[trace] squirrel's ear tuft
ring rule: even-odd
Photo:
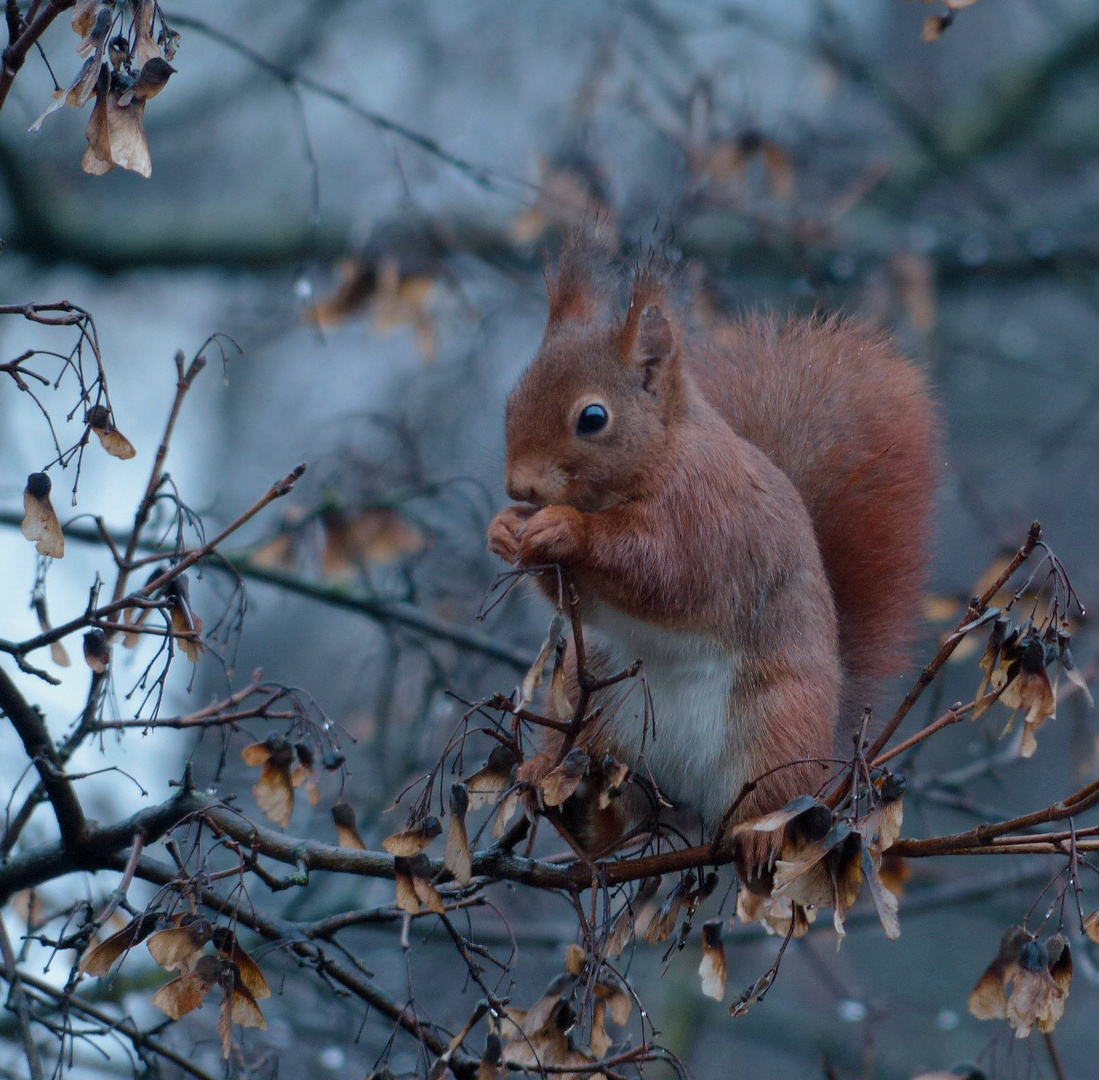
[[[549,310],[548,325],[552,326],[563,321],[590,321],[596,316],[595,290],[589,269],[577,245],[569,244],[562,253],[556,275],[547,272],[546,276],[549,298]]]

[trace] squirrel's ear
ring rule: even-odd
[[[657,303],[648,303],[638,312],[632,310],[623,329],[624,333],[625,359],[640,368],[643,388],[656,393],[667,368],[677,354],[675,335],[669,320]]]

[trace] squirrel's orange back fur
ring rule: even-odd
[[[686,342],[685,362],[709,401],[742,437],[763,449],[794,484],[809,510],[835,600],[845,681],[845,711],[859,710],[879,680],[900,670],[917,623],[928,555],[935,477],[936,422],[922,371],[897,353],[885,335],[843,317],[780,320],[757,315],[740,322],[724,322],[709,330],[709,341]]]

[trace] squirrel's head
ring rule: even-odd
[[[672,453],[678,421],[684,409],[685,393],[679,359],[679,334],[670,317],[665,287],[655,275],[645,270],[637,275],[625,317],[616,320],[605,314],[606,303],[596,292],[579,259],[567,252],[556,278],[549,279],[550,316],[541,349],[509,397],[507,412],[507,492],[513,500],[537,505],[570,504],[585,512],[598,511],[645,495],[656,483]]]

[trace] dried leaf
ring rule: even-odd
[[[78,971],[94,976],[101,977],[108,975],[111,967],[121,955],[138,944],[154,931],[158,921],[159,913],[147,912],[135,918],[119,931],[102,941],[90,947],[83,955],[78,965]]]
[[[193,966],[198,957],[202,955],[206,945],[212,938],[214,931],[210,923],[205,919],[186,916],[179,926],[171,927],[153,933],[145,943],[157,964],[167,970],[186,970]]]
[[[1016,1038],[1026,1038],[1036,1023],[1042,1031],[1051,1032],[1064,1011],[1066,991],[1050,974],[1050,957],[1046,945],[1030,939],[1019,949],[1012,991],[1007,1003],[1007,1019],[1015,1031]],[[1068,978],[1071,982],[1071,967]]]
[[[461,885],[468,885],[472,878],[472,858],[465,818],[469,804],[469,794],[465,784],[459,782],[452,785],[451,793],[449,829],[443,856],[444,865]]]
[[[1094,700],[1086,681],[1076,667],[1069,646],[1069,638],[1067,634],[1058,634],[1059,644],[1059,672],[1063,672],[1075,686],[1084,694],[1089,706],[1094,707]]]
[[[237,975],[240,981],[254,999],[265,999],[271,997],[270,987],[261,969],[251,956],[240,944],[234,932],[226,927],[213,929],[212,940],[215,948],[235,965]]]
[[[510,228],[511,239],[520,244],[528,244],[536,241],[551,227],[567,230],[579,225],[599,221],[607,235],[616,233],[613,210],[605,197],[606,182],[597,166],[590,161],[573,159],[567,163],[555,163],[540,155],[538,162],[541,183],[536,205],[521,213]]]
[[[541,685],[546,664],[555,653],[564,627],[563,615],[557,614],[552,620],[546,637],[537,656],[521,682],[516,702],[516,708],[522,709],[527,707],[533,699],[535,692]]]
[[[1045,942],[1049,960],[1048,967],[1050,976],[1062,992],[1060,997],[1052,1000],[1045,1014],[1038,1021],[1039,1028],[1045,1035],[1052,1031],[1063,1015],[1068,995],[1071,989],[1073,966],[1069,944],[1063,935],[1058,933]]]
[[[565,651],[563,641],[558,647],[555,657],[554,667],[550,685],[549,702],[553,717],[561,721],[566,721],[571,718],[574,710],[574,705],[569,699],[566,684],[566,666],[564,661]]]
[[[924,21],[921,38],[925,42],[933,42],[939,40],[946,28],[952,24],[954,17],[952,13],[942,15],[929,16]]]
[[[699,967],[699,973],[703,994],[716,1000],[721,1001],[725,995],[727,976],[727,963],[724,945],[721,939],[722,920],[713,920],[704,924],[702,930],[703,957]]]
[[[126,108],[135,100],[145,102],[156,96],[164,89],[175,70],[168,62],[157,54],[145,61],[134,84],[119,97],[119,105]]]
[[[827,860],[829,854],[852,830],[844,822],[833,826],[831,810],[815,803],[790,820],[786,827],[780,857],[775,864],[772,896],[787,896],[804,907],[830,907],[834,898],[834,879]]]
[[[613,800],[620,796],[629,777],[630,773],[629,767],[608,754],[604,758],[600,766],[603,781],[599,789],[596,801],[597,809],[604,810],[608,808]]]
[[[45,472],[30,473],[24,492],[25,515],[21,524],[21,530],[25,538],[36,543],[36,550],[41,555],[57,558],[64,557],[65,543],[60,524],[50,498],[53,483]]]
[[[241,972],[231,965],[230,970],[234,977],[230,996],[231,1004],[231,1021],[245,1027],[267,1028],[265,1018],[255,996],[243,981]],[[223,973],[223,981],[227,977]],[[269,989],[266,996],[270,996]]]
[[[1019,754],[1024,758],[1031,758],[1037,747],[1037,733],[1047,720],[1055,718],[1056,701],[1046,664],[1046,649],[1036,631],[1032,629],[1020,638],[1016,660],[1012,662],[1000,699],[1002,703],[1015,710],[1008,722],[1004,734],[1010,731],[1017,715],[1025,708],[1024,731]],[[992,679],[994,688],[997,680],[995,672]]]
[[[571,943],[567,949],[565,966],[570,975],[579,976],[587,963],[588,957],[586,951],[576,943]]]
[[[110,86],[110,78],[104,78],[109,69],[104,65],[95,89],[96,101],[86,131],[86,137],[89,145],[82,162],[83,171],[95,175],[102,175],[117,166],[136,172],[147,178],[151,175],[152,165],[143,125],[145,100],[134,99],[124,107]]]
[[[35,611],[40,629],[44,633],[50,632],[53,628],[50,622],[45,595],[37,591],[32,599],[32,605]],[[57,666],[68,667],[71,663],[69,656],[61,641],[53,641],[50,646],[52,660]]]
[[[580,748],[573,748],[556,768],[552,769],[542,781],[540,787],[544,804],[553,807],[560,806],[574,793],[587,773],[590,762],[588,754]]]
[[[888,774],[880,781],[879,800],[872,810],[856,823],[856,827],[863,837],[866,845],[871,851],[878,855],[888,850],[899,836],[903,820],[903,795],[906,785],[904,779]]]
[[[806,814],[801,824],[803,831],[810,829],[823,835],[831,825],[832,815],[828,808],[819,803],[811,796],[805,795],[797,797],[780,810],[743,821],[734,826],[730,835],[734,836],[753,831],[769,832],[777,830]],[[827,815],[827,825],[822,827],[816,823],[824,821],[821,810]]]
[[[729,1011],[731,1016],[740,1016],[745,1014],[751,1006],[762,999],[772,984],[777,973],[776,968],[771,968],[745,991],[736,1000],[730,1007]]]
[[[605,1027],[605,1021],[607,1006],[605,1001],[597,1000],[594,1005],[592,1015],[590,1047],[595,1057],[600,1058],[606,1055],[613,1043]]]
[[[688,872],[670,892],[656,914],[649,922],[644,931],[643,938],[651,944],[658,944],[668,939],[675,929],[680,911],[685,903],[688,895],[692,890],[696,879],[693,872]]]
[[[340,847],[365,850],[366,845],[358,829],[355,812],[349,803],[342,801],[333,805],[331,812],[337,831],[338,843]]]
[[[810,925],[816,920],[816,910],[809,910],[785,896],[761,896],[741,887],[737,897],[737,917],[744,924],[760,921],[767,933],[785,936],[793,925],[793,937],[797,939],[806,936]]]
[[[294,805],[294,789],[290,771],[294,761],[294,751],[288,740],[280,736],[270,736],[264,742],[251,744],[241,751],[245,763],[251,766],[263,765],[263,772],[253,791],[259,807],[267,817],[285,827],[291,819]]]
[[[436,837],[441,834],[442,828],[438,818],[433,814],[415,823],[406,830],[388,837],[383,842],[384,849],[391,854],[407,858],[417,855],[426,849]]]
[[[485,1050],[480,1062],[477,1080],[501,1080],[501,1068],[503,1059],[501,1038],[495,1033],[489,1033],[486,1039]]]
[[[432,873],[429,860],[426,855],[421,854],[411,859],[413,889],[417,897],[426,909],[440,915],[445,914],[445,903],[431,880]]]
[[[136,38],[134,54],[137,62],[143,68],[150,60],[160,57],[160,50],[152,35],[155,11],[155,5],[154,0],[134,0],[135,11],[133,23]]]
[[[86,421],[91,429],[96,434],[105,450],[114,457],[125,460],[135,457],[136,451],[132,444],[114,425],[112,413],[105,405],[95,405],[87,412]]]
[[[234,1022],[246,1027],[255,1027],[266,1030],[266,1021],[261,1009],[253,996],[241,982],[239,972],[231,962],[225,961],[223,965],[219,981],[223,994],[223,1000],[220,1008],[218,1028],[222,1044],[223,1055],[227,1060],[232,1050],[232,1026]]]
[[[193,967],[160,988],[152,998],[152,1004],[160,1009],[173,1020],[177,1020],[202,1005],[203,998],[217,984],[221,975],[223,962],[215,956],[201,956]]]
[[[565,1033],[573,1022],[572,1012],[564,998],[573,988],[573,977],[562,974],[553,980],[542,997],[528,1011],[510,1010],[507,1020],[501,1024],[501,1035],[509,1040],[503,1048],[504,1059],[509,1064],[520,1067],[536,1068],[541,1065],[562,1064],[569,1050]]]
[[[311,805],[318,806],[320,799],[320,789],[316,779],[315,760],[312,749],[305,743],[298,742],[294,744],[294,748],[297,760],[291,771],[291,778],[292,786],[296,789],[305,784],[307,797]]]
[[[632,1010],[632,1000],[625,983],[612,971],[606,967],[602,967],[593,989],[597,998],[608,1003],[612,1019],[619,1026],[625,1025],[628,1021]]]
[[[907,860],[889,851],[883,855],[879,869],[879,875],[883,884],[898,898],[904,895],[905,887],[912,874],[911,868]]]
[[[500,802],[493,820],[492,835],[494,839],[499,839],[506,833],[509,823],[519,806],[520,793],[517,788],[508,793]]]
[[[99,629],[92,629],[85,633],[83,639],[83,650],[86,663],[95,673],[100,674],[104,673],[110,661],[110,652],[105,633]]]
[[[100,18],[104,15],[110,16],[111,4],[104,0],[80,0],[75,4],[71,22],[72,28],[76,34],[83,38],[89,37]]]
[[[633,938],[634,934],[634,920],[632,912],[627,906],[617,917],[614,924],[606,946],[606,955],[608,959],[616,959],[624,950]]]
[[[978,1019],[1004,1019],[1007,1014],[1007,999],[1006,988],[1018,969],[1020,949],[1026,944],[1033,941],[1033,936],[1021,926],[1013,925],[1003,935],[997,955],[983,973],[969,996],[967,1004],[970,1013]]]
[[[186,574],[181,574],[165,586],[164,593],[169,605],[172,631],[180,648],[193,664],[205,653],[205,646],[201,639],[203,625],[201,620],[193,611],[190,604],[189,583]]]
[[[994,691],[1002,690],[1007,680],[1006,668],[1001,666],[1001,656],[1006,645],[1013,649],[1018,637],[1018,631],[1012,630],[1008,616],[1001,614],[994,621],[987,646],[978,663],[984,674],[974,699],[980,702],[993,682],[994,675],[998,685],[991,686]],[[977,706],[971,714],[972,721],[978,719],[992,702],[986,702]]]
[[[511,785],[512,772],[516,764],[516,758],[509,748],[501,744],[496,744],[490,753],[485,766],[465,780],[469,795],[469,810],[476,810],[486,805],[495,804],[498,800]]]
[[[353,510],[327,509],[321,512],[320,519],[326,541],[322,554],[322,571],[328,578],[351,580],[359,576],[365,567],[395,564],[404,555],[417,553],[425,547],[424,537],[398,511],[388,507],[369,506]]]
[[[425,361],[432,362],[435,356],[434,328],[429,312],[428,306],[434,287],[434,278],[423,274],[402,274],[399,264],[393,259],[383,259],[380,264],[379,284],[373,326],[376,333],[385,333],[409,323],[416,331],[420,349]]]
[[[345,260],[339,266],[341,280],[336,292],[329,298],[317,301],[306,313],[307,318],[323,329],[338,325],[362,308],[375,296],[378,285],[378,273],[372,262]]]
[[[845,934],[844,921],[846,913],[859,897],[864,880],[862,857],[863,848],[861,835],[845,825],[846,831],[841,840],[832,847],[826,860],[833,883],[834,924],[837,932],[841,937]],[[896,924],[896,935],[900,932],[895,920],[896,898],[882,887],[882,906],[877,909],[888,936],[897,936],[890,934],[890,928]],[[887,913],[891,901],[894,919],[887,923]],[[876,906],[879,898],[875,898]]]
[[[415,886],[413,872],[411,864],[412,860],[401,856],[394,856],[396,903],[398,908],[411,914],[418,914],[420,910],[420,900]]]
[[[897,896],[885,886],[880,876],[871,851],[867,847],[862,847],[862,872],[868,885],[871,897],[887,938],[893,941],[900,936],[898,912],[899,905]]]

